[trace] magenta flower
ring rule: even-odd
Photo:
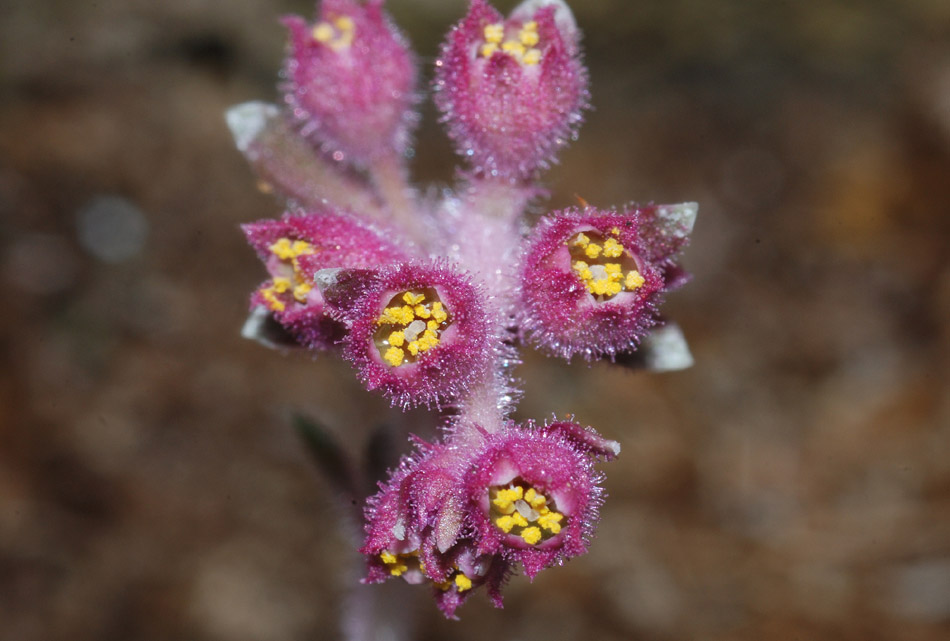
[[[695,206],[632,207],[620,212],[589,207],[556,212],[542,219],[528,242],[522,273],[523,328],[529,340],[551,353],[567,358],[580,354],[589,360],[634,350],[649,330],[659,322],[658,310],[663,293],[680,285],[687,278],[676,262],[677,255],[686,242],[693,223],[682,218],[695,216]]]
[[[593,458],[609,459],[619,453],[619,445],[576,423],[561,421],[544,426],[507,424],[502,432],[485,434],[480,446],[468,451],[423,442],[417,455],[405,458],[391,478],[369,502],[367,510],[367,538],[362,550],[368,561],[367,582],[379,582],[398,575],[411,583],[432,582],[439,607],[450,617],[475,588],[485,584],[495,606],[502,607],[501,585],[519,564],[532,579],[542,569],[584,553],[597,520],[598,509],[603,500],[602,475],[593,469]]]
[[[436,69],[435,99],[459,154],[467,157],[478,173],[514,179],[528,178],[555,160],[556,154],[572,138],[582,119],[581,111],[588,105],[587,74],[580,60],[579,35],[569,8],[559,0],[528,0],[515,9],[507,21],[483,0],[472,0],[468,15],[449,34]]]
[[[311,25],[298,16],[287,16],[283,21],[290,31],[291,46],[285,69],[285,99],[303,135],[339,160],[345,159],[363,166],[381,154],[401,154],[408,146],[410,125],[415,121],[411,108],[414,98],[415,72],[411,54],[403,39],[382,9],[383,0],[371,0],[365,4],[352,0],[322,0],[318,22]]]
[[[267,220],[242,226],[246,236],[271,275],[251,296],[251,306],[265,308],[301,345],[314,349],[328,349],[343,336],[343,327],[324,313],[324,298],[313,282],[313,275],[317,270],[329,267],[370,267],[406,259],[406,251],[387,238],[385,234],[372,226],[329,210],[304,214],[287,213],[279,220]]]
[[[484,295],[467,278],[445,263],[401,263],[380,270],[370,282],[362,282],[358,297],[347,303],[345,297],[334,303],[333,316],[345,321],[348,328],[344,356],[353,363],[359,377],[370,390],[379,390],[396,405],[405,406],[441,404],[457,398],[485,373],[493,354],[491,322],[483,302]]]
[[[285,70],[285,108],[255,102],[232,108],[227,117],[238,144],[268,189],[293,201],[290,214],[243,227],[270,276],[252,295],[252,314],[243,334],[270,345],[294,344],[317,351],[339,344],[361,382],[403,410],[422,405],[440,412],[441,435],[431,443],[415,437],[415,448],[379,486],[364,510],[366,583],[378,583],[394,577],[429,586],[442,613],[453,619],[459,606],[482,586],[493,604],[501,608],[503,583],[518,570],[533,579],[541,570],[585,553],[590,543],[605,494],[594,462],[616,457],[620,445],[573,421],[517,424],[510,418],[520,397],[518,349],[526,343],[563,357],[607,358],[620,365],[666,372],[687,367],[693,361],[680,328],[658,316],[663,296],[689,279],[678,261],[695,221],[696,204],[632,206],[619,210],[584,207],[549,213],[530,230],[529,207],[543,192],[537,178],[575,134],[588,101],[587,72],[581,61],[578,28],[564,0],[524,0],[506,19],[484,0],[472,0],[467,16],[449,33],[436,66],[435,100],[458,152],[470,163],[455,186],[421,191],[410,185],[406,151],[414,101],[412,56],[382,10],[383,0],[323,0],[315,25],[295,16],[284,19],[292,38]],[[308,427],[310,451],[349,498],[360,496],[360,478],[342,448]],[[364,623],[375,611],[363,603],[348,638],[370,638]],[[380,478],[381,470],[367,462],[364,480]]]

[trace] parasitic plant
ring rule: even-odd
[[[365,582],[374,583],[394,578],[430,586],[440,609],[451,618],[460,604],[482,586],[500,608],[502,583],[519,567],[529,576],[587,551],[604,494],[594,463],[617,456],[620,445],[571,420],[517,424],[510,418],[520,394],[514,375],[520,345],[531,345],[559,358],[607,359],[664,371],[689,366],[691,358],[679,330],[659,315],[663,296],[689,279],[678,263],[698,211],[694,203],[600,208],[588,205],[548,213],[530,227],[525,208],[540,194],[539,177],[576,134],[589,100],[587,72],[581,59],[580,33],[570,10],[563,0],[526,0],[505,17],[483,0],[471,0],[467,15],[449,32],[435,66],[433,97],[460,158],[456,187],[422,195],[409,185],[406,161],[419,91],[414,56],[378,0],[322,0],[315,23],[296,16],[284,18],[290,37],[280,106],[251,102],[231,108],[227,117],[238,146],[267,186],[288,202],[283,217],[244,225],[246,238],[264,264],[268,277],[254,292],[244,335],[270,345],[338,354],[351,363],[361,383],[402,410],[421,405],[440,413],[443,430],[434,443],[415,437],[415,447],[368,498],[365,510]]]

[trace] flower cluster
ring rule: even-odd
[[[352,364],[359,381],[403,409],[420,405],[443,412],[444,431],[436,443],[421,440],[368,501],[363,552],[368,564],[367,583],[397,577],[429,585],[447,617],[481,585],[499,607],[503,583],[519,566],[529,577],[586,551],[604,494],[594,462],[616,457],[620,445],[571,420],[516,425],[510,417],[519,394],[513,375],[519,345],[531,345],[562,358],[607,359],[662,370],[687,367],[691,358],[679,331],[659,315],[663,296],[688,280],[678,261],[695,221],[696,205],[628,205],[616,208],[581,207],[547,213],[529,231],[523,213],[537,194],[540,174],[575,134],[588,103],[587,74],[580,57],[580,34],[571,11],[562,0],[526,0],[506,18],[482,0],[472,0],[467,15],[451,30],[436,62],[434,98],[464,164],[456,188],[423,198],[409,186],[406,155],[418,92],[413,55],[383,10],[383,0],[322,0],[316,21],[285,17],[290,36],[282,106],[248,102],[227,113],[237,143],[267,188],[288,202],[284,216],[243,226],[269,277],[254,291],[244,335],[264,343],[339,354]]]

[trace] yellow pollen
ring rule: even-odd
[[[513,55],[517,58],[521,58],[525,52],[525,47],[519,42],[510,40],[502,43],[502,50],[507,53]]]
[[[402,297],[404,302],[410,305],[415,305],[422,302],[425,298],[424,294],[414,294],[411,292],[406,292]]]
[[[622,266],[618,263],[605,263],[604,266],[606,273],[613,279],[614,277],[618,278],[618,279],[622,277]]]
[[[289,278],[277,277],[273,279],[273,290],[277,293],[283,293],[289,290],[291,286],[291,282]]]
[[[412,341],[408,343],[406,348],[412,356],[417,356],[420,350],[420,346],[418,341]],[[401,359],[400,362],[401,364]]]
[[[393,331],[389,336],[388,340],[389,344],[395,347],[400,347],[404,344],[405,340],[404,332],[400,331]]]
[[[523,528],[528,526],[528,522],[526,518],[518,512],[514,512],[511,516],[516,526]]]
[[[634,290],[642,287],[645,282],[645,280],[639,272],[635,270],[631,270],[627,275],[625,282],[625,285],[628,290]]]
[[[591,242],[585,246],[585,255],[589,258],[593,259],[598,257],[602,251],[602,247],[600,245]]]
[[[613,227],[611,230],[611,234],[616,235],[614,236],[619,236],[620,232],[620,229],[617,227]]]
[[[495,520],[495,524],[505,533],[509,533],[515,524],[514,519],[509,515],[504,515],[499,517]]]
[[[540,528],[533,526],[524,529],[521,534],[524,541],[532,545],[533,545],[540,541],[542,537],[542,534]]]
[[[404,559],[405,555],[395,555],[387,551],[383,551],[380,555],[380,559],[386,566],[392,576],[400,576],[408,570],[408,566]]]
[[[396,347],[390,347],[385,354],[384,357],[387,363],[394,367],[401,365],[404,359],[404,354],[403,350]]]
[[[348,16],[340,16],[334,21],[334,25],[342,32],[353,32],[355,29],[355,24],[353,20]]]
[[[523,60],[524,64],[529,65],[534,65],[538,64],[541,60],[541,51],[537,49],[533,48],[527,51],[524,56]]]
[[[583,233],[579,233],[573,243],[581,247],[586,247],[590,242],[589,237]]]
[[[605,258],[615,258],[620,257],[623,253],[624,247],[613,238],[609,238],[605,241],[603,249]]]
[[[472,581],[465,575],[460,573],[455,576],[455,583],[457,588],[459,592],[465,591],[472,588]]]
[[[294,288],[293,295],[296,301],[304,304],[307,300],[307,294],[313,289],[313,285],[310,283],[301,283]]]
[[[312,38],[318,42],[325,44],[329,43],[335,37],[335,32],[332,26],[329,23],[321,22],[314,26],[312,33]]]
[[[549,513],[541,515],[537,521],[539,526],[547,530],[552,534],[556,534],[560,532],[561,528],[560,522],[563,518],[562,514],[554,512],[549,512]]]
[[[486,25],[483,32],[485,41],[489,43],[497,44],[501,43],[504,37],[504,25],[500,23]]]
[[[526,47],[532,47],[539,43],[539,36],[536,30],[528,30],[527,28],[523,28],[519,33],[519,39],[522,45]]]
[[[481,56],[484,58],[488,58],[492,56],[498,49],[498,45],[494,43],[487,43],[481,46]]]
[[[380,559],[386,564],[394,564],[397,560],[397,556],[387,551],[383,551],[380,555]]]
[[[414,312],[416,316],[421,319],[426,319],[430,318],[431,314],[430,310],[425,307],[425,306],[420,304],[414,307]]]
[[[261,290],[261,293],[266,303],[269,310],[277,312],[282,312],[286,310],[286,305],[284,302],[277,298],[273,287],[269,287]]]
[[[522,29],[526,31],[537,31],[538,25],[536,21],[531,21],[524,23]]]

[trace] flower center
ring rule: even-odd
[[[415,362],[421,354],[440,344],[442,332],[452,323],[448,311],[433,288],[422,290],[410,290],[394,296],[377,320],[378,328],[374,336],[374,341],[381,356],[391,366],[398,367],[406,363]]]
[[[311,244],[304,241],[281,238],[269,247],[270,252],[279,259],[278,265],[272,269],[273,277],[270,285],[261,288],[260,292],[270,310],[276,312],[283,312],[290,302],[307,303],[307,295],[313,288],[313,284],[305,278],[301,271],[298,260],[300,256],[312,254],[317,251]]]
[[[533,20],[523,24],[517,31],[510,29],[506,40],[506,31],[504,23],[495,23],[484,26],[483,43],[479,49],[481,57],[489,58],[500,50],[525,65],[536,65],[540,62],[542,55],[541,50],[537,48],[540,40],[537,23]]]
[[[355,36],[355,23],[349,16],[340,16],[328,21],[322,21],[314,25],[311,34],[314,41],[328,46],[335,51],[347,48],[352,44]]]
[[[490,507],[490,517],[495,525],[505,533],[519,536],[529,544],[534,545],[559,533],[564,515],[554,509],[553,501],[535,488],[516,479],[507,487],[493,487],[489,489]]]
[[[611,299],[622,291],[634,291],[643,286],[645,280],[638,270],[636,263],[628,250],[617,240],[620,230],[614,227],[606,239],[597,233],[583,232],[574,235],[566,243],[570,249],[572,271],[583,281],[590,294],[602,301]]]

